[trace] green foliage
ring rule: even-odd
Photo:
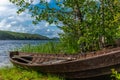
[[[120,80],[120,73],[119,73],[114,69],[112,69],[112,73],[111,78],[112,76],[113,80]]]
[[[14,68],[1,68],[0,71],[0,80],[62,80],[64,79],[55,76],[49,75],[44,75],[40,73],[34,71],[30,71],[24,70],[20,68],[12,67]]]
[[[0,31],[0,40],[8,40],[6,39],[11,40],[46,40],[50,38],[40,35],[36,34],[20,33],[14,32],[6,31]]]
[[[34,18],[33,23],[36,24],[40,22],[38,21],[44,20],[48,21],[51,25],[51,23],[55,23],[57,25],[60,21],[65,25],[59,28],[62,29],[64,33],[60,34],[61,42],[63,44],[64,50],[68,51],[69,52],[80,52],[93,51],[101,49],[105,47],[107,45],[105,44],[113,45],[114,42],[116,38],[118,38],[120,15],[119,9],[120,7],[120,1],[118,0],[98,0],[100,1],[92,0],[55,0],[56,2],[57,7],[50,7],[46,0],[40,0],[40,2],[36,5],[31,2],[29,2],[22,0],[10,0],[10,1],[18,6],[19,6],[18,14],[19,13],[20,13],[26,10],[26,9],[30,12],[32,17]],[[39,7],[41,6],[46,6],[43,8]]]

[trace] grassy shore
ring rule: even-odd
[[[34,71],[30,71],[18,68],[19,67],[15,68],[17,67],[14,67],[10,68],[1,68],[0,71],[0,80],[62,80],[64,79],[57,76],[49,75],[44,75],[41,73],[36,72]],[[23,47],[19,49],[16,49],[23,52],[29,52],[44,53],[59,53],[61,49],[60,50],[60,46],[59,43],[49,42],[49,43],[37,45],[35,46],[30,45],[26,45]]]
[[[53,75],[55,76],[48,74],[50,75],[44,75],[41,73],[37,73],[39,72],[25,70],[17,67],[18,68],[14,67],[11,67],[13,68],[1,68],[0,71],[0,80],[63,80],[65,79],[60,77]],[[43,53],[65,53],[65,50],[61,48],[61,47],[60,43],[49,42],[44,44],[39,44],[35,46],[31,45],[26,45],[23,47],[19,49],[16,49],[23,52],[28,52]],[[112,71],[113,74],[112,75],[115,79],[120,80],[120,74],[115,71]]]
[[[49,75],[44,75],[40,73],[34,71],[30,71],[18,68],[14,67],[10,68],[1,68],[0,71],[0,80],[62,80],[64,79],[55,76]]]

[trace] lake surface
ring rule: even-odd
[[[10,63],[8,53],[9,55],[9,51],[13,51],[15,48],[19,48],[23,46],[28,44],[33,45],[35,45],[49,42],[49,40],[0,40],[0,67],[10,66],[13,64]]]

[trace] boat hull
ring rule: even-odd
[[[97,55],[92,57],[80,59],[68,61],[63,62],[59,63],[51,64],[31,64],[23,63],[13,60],[10,56],[10,60],[14,65],[23,67],[24,68],[34,70],[45,73],[48,73],[60,75],[67,78],[88,78],[100,76],[104,75],[108,75],[111,74],[111,69],[116,69],[114,70],[120,71],[120,51],[118,50],[116,51],[110,52],[106,54],[99,55],[99,56]],[[13,53],[9,53],[12,54],[14,57]]]

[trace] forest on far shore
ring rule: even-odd
[[[21,33],[8,31],[1,31],[0,29],[0,40],[48,40],[49,38],[48,37],[37,34]]]

